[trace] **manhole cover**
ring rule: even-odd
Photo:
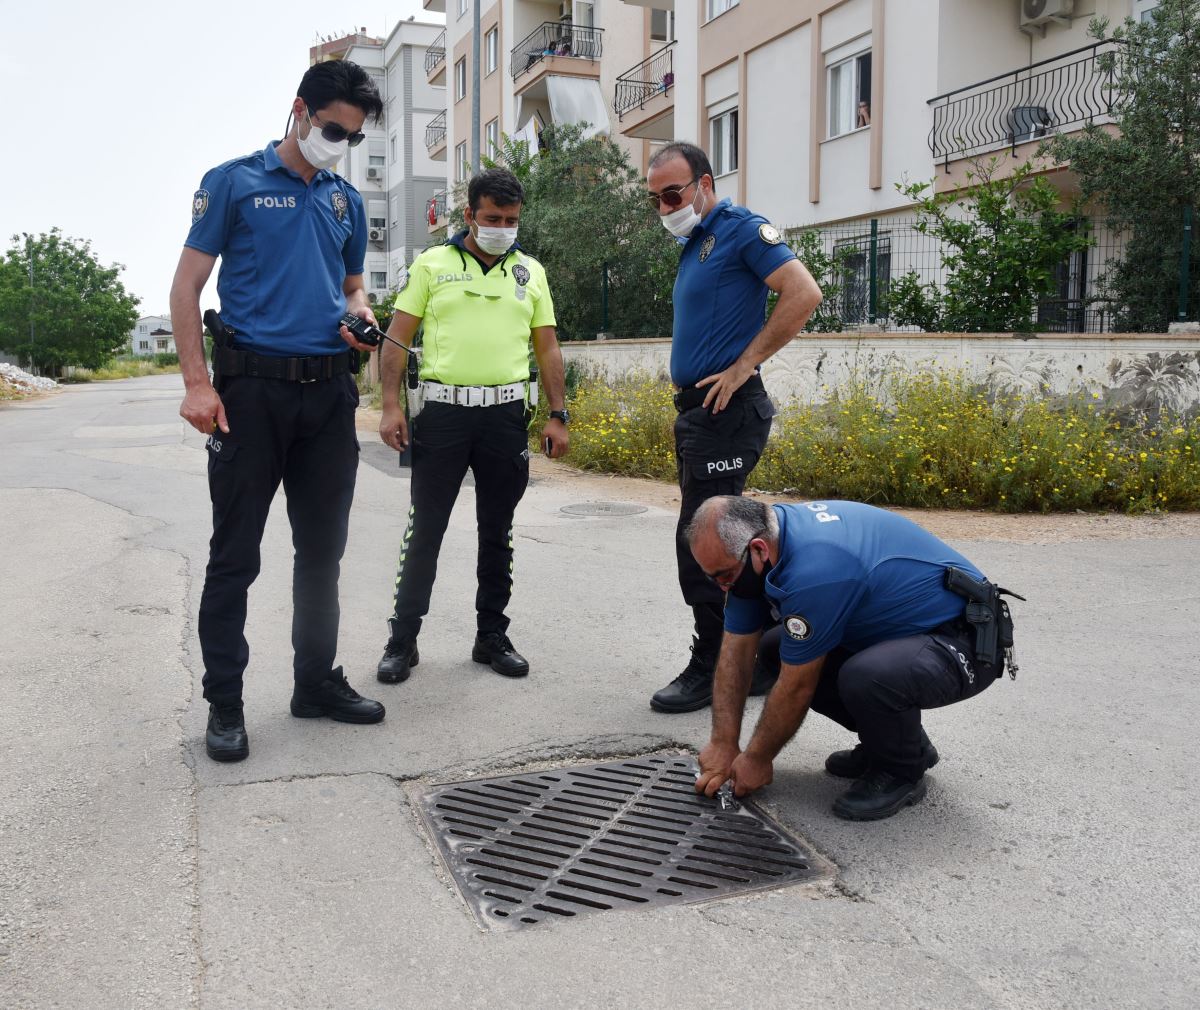
[[[569,515],[589,517],[622,517],[647,512],[647,507],[630,503],[614,502],[589,502],[560,507],[560,511]]]
[[[421,796],[421,812],[459,888],[480,922],[491,928],[518,928],[604,910],[640,908],[705,900],[812,879],[823,874],[819,863],[768,817],[745,803],[729,810],[694,792],[695,759],[657,756],[449,784]]]

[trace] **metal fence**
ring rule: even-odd
[[[613,108],[619,119],[628,111],[644,104],[647,100],[670,90],[674,83],[673,60],[674,40],[636,66],[618,77],[616,81]]]
[[[435,69],[439,63],[444,62],[446,55],[445,45],[446,41],[446,33],[444,29],[426,50],[424,61],[424,68],[427,75]]]
[[[603,46],[603,29],[585,26],[575,26],[568,22],[544,22],[511,50],[510,76],[516,79],[547,57],[566,57],[596,60],[602,56]]]
[[[887,292],[892,282],[911,272],[923,283],[943,287],[947,276],[944,258],[948,250],[938,238],[918,229],[915,217],[889,217],[786,230],[789,240],[797,241],[805,231],[814,233],[823,255],[824,275],[817,278],[828,295],[820,310],[831,329],[916,329],[897,325],[888,317]],[[1055,270],[1055,293],[1039,302],[1033,325],[1040,331],[1066,333],[1111,333],[1114,306],[1104,301],[1103,280],[1109,261],[1120,259],[1124,239],[1108,230],[1103,220],[1090,219],[1080,225],[1087,228],[1093,242],[1087,249],[1072,254]]]
[[[431,148],[445,140],[447,132],[447,118],[446,113],[444,109],[428,123],[425,132],[425,144],[427,148]]]

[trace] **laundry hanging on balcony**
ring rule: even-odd
[[[610,132],[608,107],[603,98],[598,80],[554,75],[547,75],[546,82],[552,122],[556,124],[587,124],[582,135],[584,139],[600,134]]]

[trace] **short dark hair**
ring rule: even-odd
[[[649,163],[649,168],[654,168],[675,157],[681,157],[687,162],[694,178],[699,178],[704,175],[713,176],[713,171],[708,156],[701,148],[693,144],[685,142],[674,142],[662,148],[654,154]]]
[[[297,94],[312,112],[318,112],[337,101],[341,101],[358,108],[376,124],[381,120],[384,110],[383,103],[375,84],[369,74],[357,64],[347,60],[330,60],[313,65],[304,75],[297,90]]]
[[[506,168],[490,168],[479,173],[472,177],[468,186],[468,205],[474,214],[484,197],[490,198],[497,207],[509,206],[524,203],[524,190],[516,175]]]

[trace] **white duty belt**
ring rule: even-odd
[[[438,402],[471,407],[483,407],[525,400],[527,391],[529,391],[531,404],[537,404],[537,386],[523,381],[497,386],[454,386],[426,380],[423,384],[424,399],[428,402]]]

